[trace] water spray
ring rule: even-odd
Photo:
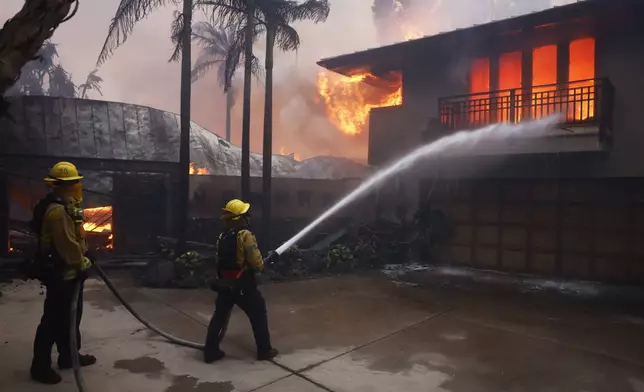
[[[506,141],[512,139],[534,138],[543,135],[554,127],[561,119],[561,115],[558,114],[539,120],[512,125],[504,124],[495,124],[472,131],[463,131],[446,136],[428,144],[422,146],[385,168],[376,173],[366,180],[357,188],[347,195],[298,233],[274,251],[280,255],[297,243],[317,226],[342,209],[364,195],[374,187],[394,175],[407,169],[419,160],[451,154],[466,152],[478,146],[483,142],[498,141]]]
[[[466,152],[478,146],[484,141],[506,141],[510,139],[535,137],[542,136],[560,122],[562,115],[555,115],[540,120],[513,125],[501,124],[492,125],[473,131],[463,131],[444,137],[426,145],[422,146],[370,177],[357,188],[347,195],[290,239],[276,249],[275,253],[280,255],[297,243],[306,235],[327,219],[348,205],[364,195],[374,187],[394,175],[407,169],[418,161],[422,159],[449,154]],[[178,338],[157,328],[146,320],[121,296],[102,269],[96,264],[94,268],[110,290],[126,309],[140,322],[146,327],[173,343],[186,347],[203,350],[205,345]],[[77,388],[81,392],[87,392],[80,368],[76,335],[78,298],[80,293],[81,285],[80,280],[76,285],[71,305],[71,316],[70,338],[72,357],[72,361]],[[224,328],[219,337],[220,342],[225,335],[230,316],[229,312]]]

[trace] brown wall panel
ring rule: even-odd
[[[566,276],[578,278],[589,278],[591,274],[591,269],[590,258],[588,255],[584,255],[569,253],[564,252],[562,259],[562,274]]]
[[[467,265],[472,264],[471,257],[471,248],[464,246],[451,246],[450,253],[453,261],[458,264],[465,264]]]
[[[535,206],[534,209],[533,219],[533,223],[540,226],[554,227],[556,223],[557,215],[557,208],[553,205],[551,206]]]
[[[556,257],[554,253],[535,253],[532,257],[532,264],[534,271],[540,273],[550,275],[555,273],[556,269]]]
[[[476,221],[483,223],[497,223],[499,220],[499,209],[497,205],[487,204],[477,205],[476,212]]]
[[[472,211],[473,211],[471,202],[469,203],[460,202],[453,204],[450,208],[450,217],[453,221],[458,222],[465,222],[470,223],[472,216]]]
[[[501,215],[502,217],[503,223],[518,224],[525,225],[529,223],[530,215],[530,205],[517,205],[507,206],[507,205],[502,207]]]
[[[499,242],[499,228],[496,226],[481,226],[475,229],[477,230],[476,237],[476,243],[480,245],[497,245]]]
[[[568,230],[563,230],[561,236],[562,234],[562,249],[565,251],[583,252],[587,252],[590,250],[590,246],[592,239],[592,232],[588,231]]]
[[[502,233],[502,243],[505,249],[506,248],[517,250],[525,250],[527,246],[527,242],[528,232],[525,228],[516,228],[505,228]]]
[[[525,270],[527,267],[527,256],[525,252],[504,250],[502,253],[502,267],[513,270]]]
[[[471,245],[472,239],[472,234],[473,226],[459,226],[461,225],[455,227],[455,234],[452,243],[455,245]]]
[[[541,230],[537,231],[534,231],[532,235],[532,241],[533,247],[537,250],[549,250],[554,251],[557,242],[556,235],[555,231],[548,231]]]
[[[476,260],[474,260],[474,264],[481,267],[494,267],[498,266],[498,250],[495,248],[482,248],[480,247],[476,249]]]

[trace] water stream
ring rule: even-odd
[[[463,131],[446,136],[416,149],[390,165],[380,170],[367,179],[357,188],[340,200],[311,223],[277,249],[276,253],[281,254],[297,243],[306,235],[327,219],[345,207],[366,194],[376,186],[392,176],[408,169],[421,160],[433,157],[456,155],[461,155],[479,147],[483,143],[506,142],[511,139],[522,139],[543,136],[562,120],[560,115],[554,115],[543,119],[517,124],[495,124],[475,130]]]

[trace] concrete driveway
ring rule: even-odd
[[[543,306],[518,298],[441,290],[421,289],[390,281],[383,276],[346,276],[264,286],[263,290],[267,298],[273,342],[282,354],[272,363],[254,361],[254,345],[248,322],[239,309],[234,312],[223,348],[228,355],[224,361],[210,365],[204,364],[198,352],[169,344],[142,328],[98,281],[88,281],[86,289],[86,309],[82,326],[85,351],[97,355],[99,363],[83,372],[90,392],[121,391],[204,392],[259,391],[263,392],[372,391],[450,391],[454,392],[507,391],[589,392],[594,391],[644,391],[644,320],[576,305]],[[32,339],[43,306],[38,285],[21,283],[5,287],[0,302],[0,391],[75,391],[72,372],[63,372],[64,383],[53,387],[33,384],[28,378]],[[204,290],[156,290],[134,288],[121,278],[117,283],[128,300],[148,318],[163,329],[180,337],[201,342],[213,308],[214,294]]]

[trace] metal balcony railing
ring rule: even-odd
[[[446,129],[452,131],[471,129],[499,122],[514,123],[532,119],[538,119],[557,113],[564,113],[564,127],[597,127],[602,137],[609,138],[612,127],[612,112],[614,88],[608,79],[589,79],[559,84],[536,86],[529,89],[511,89],[448,97],[439,99],[440,123]]]

